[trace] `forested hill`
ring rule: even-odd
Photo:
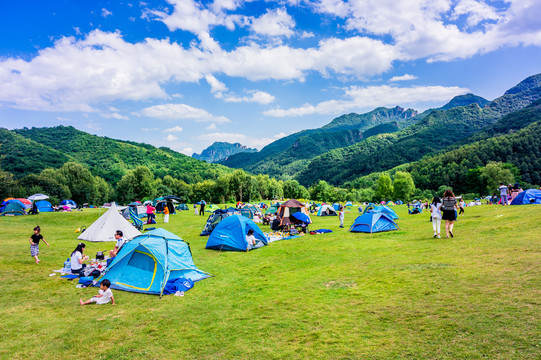
[[[408,171],[412,176],[417,188],[437,190],[442,184],[452,187],[459,194],[464,192],[487,193],[479,182],[479,168],[485,166],[491,162],[500,162],[514,165],[520,171],[521,181],[531,184],[541,184],[541,99],[523,109],[512,113],[503,117],[494,124],[487,127],[469,139],[470,143],[436,155],[428,156],[418,161],[398,166],[386,172],[392,176],[398,171]],[[357,179],[350,185],[354,187],[362,187],[362,184],[373,184],[382,173],[373,173]]]
[[[490,102],[490,101],[483,98],[473,94],[469,93],[467,94],[454,97],[451,101],[438,110],[447,110],[455,107],[471,105],[471,104],[476,103],[482,108]]]
[[[71,127],[59,126],[48,128],[27,128],[10,131],[0,128],[2,138],[7,138],[0,148],[1,168],[12,173],[17,178],[21,178],[31,173],[37,173],[46,168],[58,168],[68,161],[74,161],[87,166],[93,174],[101,177],[110,183],[114,184],[129,170],[141,165],[148,166],[158,178],[169,175],[190,183],[216,178],[220,174],[232,171],[224,166],[200,161],[167,148],[157,148],[151,145],[127,141],[123,141],[89,134]]]
[[[333,184],[339,184],[370,173],[386,170],[402,164],[418,160],[426,155],[440,151],[470,137],[509,113],[519,110],[541,98],[541,74],[537,74],[526,79],[500,97],[489,103],[482,109],[477,103],[466,106],[453,108],[448,110],[431,110],[425,117],[406,129],[390,134],[383,134],[375,136],[351,146],[330,151],[319,156],[312,160],[306,169],[299,174],[297,178],[301,184],[310,185],[317,179],[325,180]]]
[[[218,142],[214,142],[214,143],[202,151],[201,154],[194,153],[192,157],[199,160],[203,160],[209,162],[216,162],[238,153],[250,153],[257,152],[257,149],[253,148],[249,148],[238,143]]]
[[[313,158],[318,155],[333,149],[351,145],[363,140],[367,137],[384,132],[393,132],[411,125],[417,112],[411,109],[403,109],[399,107],[392,108],[385,108],[381,107],[364,114],[357,114],[353,113],[340,116],[321,128],[300,131],[275,141],[256,153],[242,153],[231,156],[220,163],[227,166],[244,169],[256,173],[262,173],[279,178],[291,178],[299,171]]]

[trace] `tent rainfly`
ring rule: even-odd
[[[77,239],[87,241],[95,242],[116,241],[114,235],[117,230],[121,230],[123,232],[125,239],[131,239],[136,236],[142,234],[138,230],[121,215],[115,203],[112,203],[110,208],[89,227],[82,233],[81,233]]]

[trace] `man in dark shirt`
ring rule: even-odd
[[[271,230],[276,231],[280,230],[280,224],[281,220],[279,216],[276,216],[274,220],[272,222],[271,226]]]

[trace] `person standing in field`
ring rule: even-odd
[[[502,206],[503,205],[507,205],[508,199],[508,190],[507,185],[506,187],[502,181],[500,184],[500,186],[498,189],[500,192],[500,197]]]
[[[154,212],[155,208],[150,204],[149,203],[146,207],[147,220],[147,224],[152,224],[152,220],[154,216]]]
[[[167,202],[164,207],[163,213],[164,215],[164,223],[168,223],[169,221],[169,212],[170,214]]]
[[[440,233],[442,215],[441,211],[442,203],[440,198],[436,196],[435,196],[432,201],[430,208],[433,228],[434,233],[433,237],[436,238],[441,238]]]
[[[454,237],[453,231],[454,223],[457,217],[457,211],[458,207],[456,198],[451,190],[447,189],[444,194],[443,200],[443,204],[442,209],[443,209],[442,220],[445,220],[446,234],[446,238]]]
[[[464,198],[461,198],[459,204],[458,203],[459,211],[459,215],[463,215],[465,211],[465,209],[464,211],[465,203],[463,199]]]
[[[345,214],[344,207],[341,206],[339,212],[339,214],[340,226],[338,227],[343,228],[344,226],[344,220]]]
[[[29,240],[30,242],[30,248],[31,256],[34,257],[36,264],[37,264],[41,261],[38,259],[39,251],[39,244],[40,240],[41,240],[46,243],[49,248],[50,246],[40,233],[40,228],[41,227],[37,226],[33,229],[34,233],[31,236]]]

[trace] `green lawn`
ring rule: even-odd
[[[52,270],[60,268],[78,242],[74,230],[83,225],[89,226],[98,216],[98,210],[19,217],[0,217],[0,329],[3,337],[0,343],[0,358],[5,359],[276,359],[477,359],[541,359],[541,206],[482,206],[468,209],[455,225],[455,239],[433,239],[429,214],[409,215],[405,206],[397,206],[399,231],[375,234],[354,234],[338,227],[338,218],[314,218],[312,229],[331,228],[335,233],[276,242],[248,253],[204,250],[206,238],[198,236],[206,220],[187,211],[171,216],[171,222],[162,227],[177,234],[190,243],[196,265],[215,276],[199,283],[183,297],[167,296],[161,299],[156,296],[114,291],[117,306],[78,306],[79,298],[87,299],[98,292],[96,288],[78,289],[75,283],[49,276]],[[30,256],[28,239],[37,224],[51,248],[40,244],[40,264],[36,265]],[[93,256],[98,250],[112,249],[113,243],[87,243],[86,253]],[[346,214],[346,225],[351,224],[357,213]]]

